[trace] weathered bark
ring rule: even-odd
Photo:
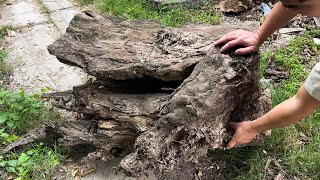
[[[213,41],[226,32],[240,28],[251,30],[257,26],[257,23],[246,22],[240,25],[213,26],[209,26],[190,24],[180,28],[165,28],[157,22],[149,21],[125,21],[112,17],[105,17],[90,12],[86,12],[75,16],[67,29],[67,33],[57,41],[48,47],[49,52],[57,57],[61,61],[65,63],[76,65],[82,68],[88,73],[103,81],[108,80],[123,80],[149,77],[165,81],[183,80],[188,77],[196,63],[204,57],[213,45]],[[220,51],[215,50],[216,54]]]
[[[135,152],[125,157],[121,163],[122,167],[134,174],[139,174],[145,171],[144,167],[152,167],[156,169],[160,172],[170,171],[181,162],[196,162],[198,158],[206,154],[209,148],[223,148],[227,139],[230,134],[226,131],[225,127],[228,121],[233,120],[248,120],[255,119],[268,109],[269,105],[265,106],[266,102],[260,99],[261,95],[258,84],[258,61],[255,56],[247,57],[234,57],[227,55],[216,54],[211,50],[196,66],[193,72],[176,90],[165,105],[160,110],[160,118],[157,122],[156,126],[139,135],[135,143]]]
[[[150,21],[125,21],[111,17],[102,16],[91,12],[85,12],[75,16],[65,34],[48,48],[50,53],[58,57],[61,62],[81,67],[88,73],[96,77],[96,81],[91,81],[68,92],[56,93],[45,96],[55,99],[54,104],[60,108],[79,113],[79,118],[69,119],[61,125],[52,127],[57,132],[60,143],[75,150],[82,147],[90,157],[109,158],[113,156],[126,156],[121,163],[122,168],[134,175],[139,175],[149,168],[154,168],[160,179],[171,179],[173,174],[177,174],[182,163],[186,163],[183,167],[197,164],[199,158],[203,157],[209,148],[223,148],[233,132],[226,130],[227,122],[232,121],[253,120],[270,109],[270,102],[268,94],[262,94],[259,85],[258,65],[259,59],[257,54],[245,56],[237,56],[230,54],[220,54],[218,48],[213,47],[213,41],[226,32],[240,28],[253,29],[255,25],[245,23],[240,25],[218,26],[209,26],[191,24],[178,28],[166,28],[156,22]],[[24,144],[12,144],[6,151]],[[211,171],[207,178],[213,178]]]

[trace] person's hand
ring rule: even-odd
[[[257,136],[259,132],[256,131],[252,126],[252,121],[242,121],[244,122],[236,123],[231,122],[229,123],[230,127],[231,127],[235,129],[235,132],[232,138],[229,142],[227,146],[227,149],[230,149],[236,146],[249,143],[250,142]]]
[[[241,55],[257,52],[259,48],[262,43],[259,35],[257,32],[253,32],[242,30],[238,30],[230,32],[223,36],[214,43],[215,45],[219,45],[224,44],[224,45],[220,50],[222,53],[233,47],[239,45],[244,47],[240,48],[235,51],[236,54]]]

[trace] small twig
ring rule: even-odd
[[[78,176],[83,177],[95,171],[97,169],[95,168],[92,169],[83,173],[77,173]]]
[[[271,160],[269,157],[268,159],[265,166],[264,171],[264,173],[263,180],[265,180],[267,175],[267,171],[270,165],[271,161]]]

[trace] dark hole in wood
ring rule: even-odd
[[[167,81],[148,76],[144,76],[143,78],[130,79],[124,80],[105,80],[103,81],[99,80],[95,81],[95,84],[101,85],[99,90],[103,91],[106,89],[111,92],[114,93],[135,94],[161,93],[166,93],[171,94],[175,89],[179,87],[184,80],[184,79],[188,78],[193,71],[197,63],[191,65],[184,70],[184,78],[180,80],[175,80]]]
[[[90,144],[76,144],[78,145],[74,145],[71,149],[71,154],[70,152],[72,159],[74,159],[76,161],[80,160],[84,157],[88,155],[90,153],[96,151],[96,149],[94,145]]]
[[[116,157],[122,157],[123,156],[123,152],[124,152],[123,148],[119,147],[115,147],[111,149],[112,154]]]
[[[182,80],[176,81],[163,81],[155,78],[149,77],[144,77],[144,78],[125,80],[114,80],[112,81],[112,85],[108,86],[106,86],[107,89],[114,93],[136,94],[159,93],[171,93],[183,82]]]

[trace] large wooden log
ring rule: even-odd
[[[50,132],[54,130],[60,143],[72,149],[82,148],[91,157],[98,157],[104,159],[116,156],[124,157],[121,163],[122,168],[134,175],[143,174],[147,168],[154,168],[160,179],[170,179],[181,166],[181,163],[194,164],[207,153],[207,149],[223,148],[232,135],[232,131],[227,130],[227,122],[233,121],[251,120],[257,118],[270,109],[270,99],[268,94],[262,93],[259,87],[259,76],[258,72],[259,56],[255,54],[244,56],[236,56],[231,53],[225,54],[219,53],[219,48],[213,47],[213,41],[226,32],[240,28],[245,29],[255,29],[257,24],[247,23],[235,25],[209,26],[190,24],[177,28],[166,28],[154,21],[127,21],[90,12],[84,12],[75,16],[67,30],[66,34],[48,47],[50,53],[58,57],[61,62],[81,67],[88,73],[96,78],[82,86],[74,87],[72,91],[51,94],[46,96],[54,99],[54,106],[81,114],[78,118],[67,119],[62,125],[50,125]],[[46,137],[46,131],[44,127],[38,137],[33,134],[29,134],[16,143],[8,146],[6,151]],[[212,179],[212,172],[207,178]]]
[[[181,162],[197,162],[199,157],[204,156],[209,148],[223,148],[230,134],[225,128],[228,121],[251,120],[260,116],[270,108],[270,104],[261,97],[261,93],[259,88],[258,61],[256,56],[244,57],[238,57],[227,55],[216,54],[215,51],[209,51],[206,57],[199,62],[190,76],[172,93],[170,98],[166,104],[160,110],[160,117],[157,121],[156,126],[139,135],[135,143],[135,151],[124,158],[121,163],[121,166],[133,174],[139,174],[145,171],[144,167],[152,167],[163,173],[172,170],[175,166],[179,166]]]

